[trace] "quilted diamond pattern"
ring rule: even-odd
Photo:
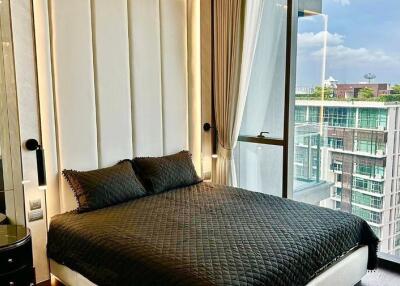
[[[191,158],[191,154],[187,151],[181,151],[181,152],[171,155],[160,157],[137,157],[132,162],[135,171],[144,183],[147,190],[151,193],[158,193],[177,188],[187,186],[201,182],[201,180],[197,174]]]
[[[96,209],[101,208],[119,203],[145,195],[145,190],[136,176],[131,165],[127,160],[114,166],[106,168],[83,172],[72,170],[64,170],[63,174],[73,190],[78,203],[78,211],[83,212]]]
[[[352,215],[249,191],[204,183],[170,191],[95,211],[79,214],[75,212],[59,215],[52,219],[48,239],[48,256],[81,273],[94,282],[100,285],[304,285],[333,261],[358,245],[368,244],[370,248],[370,268],[374,267],[378,241],[365,221]]]

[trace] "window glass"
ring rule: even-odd
[[[383,109],[364,108],[359,110],[359,119],[358,123],[360,128],[381,129],[386,129],[387,123],[387,110]]]
[[[264,2],[263,14],[258,39],[247,98],[240,131],[241,135],[257,135],[262,131],[269,132],[269,136],[277,138],[283,138],[284,106],[285,83],[286,50],[287,8],[287,0],[270,0]],[[299,118],[304,120],[304,115],[299,111]]]
[[[308,181],[308,185],[298,185],[304,189],[293,190],[295,194],[308,189],[317,199],[317,205],[354,214],[366,220],[381,241],[379,250],[392,255],[400,255],[400,183],[400,146],[399,141],[400,83],[400,72],[398,59],[400,59],[400,40],[398,36],[400,1],[395,0],[375,1],[346,1],[324,0],[322,11],[300,11],[298,22],[297,61],[295,107],[295,129],[294,148],[295,180]],[[306,202],[316,203],[311,200],[293,195],[295,199]],[[319,138],[320,144],[314,144],[310,137]]]
[[[282,169],[281,167],[283,163],[282,151],[282,147],[262,144],[258,144],[246,142],[240,142],[235,150],[235,160],[239,186],[246,189],[254,191],[266,193],[278,196],[282,196]],[[265,174],[274,174],[270,176],[266,176]],[[270,163],[274,161],[274,165]]]
[[[239,141],[235,148],[236,175],[240,187],[282,197],[283,143],[279,146],[250,142],[240,138],[244,137],[256,139],[262,131],[268,137],[283,141],[285,86],[287,19],[287,0],[270,0],[264,2],[263,13],[254,58],[246,101],[240,131]],[[296,112],[296,118],[303,123],[306,119],[305,108],[299,108]],[[306,153],[295,155],[299,167],[304,163]],[[316,175],[315,171],[302,169],[302,176],[307,177]],[[301,138],[298,144],[304,144],[306,139]]]

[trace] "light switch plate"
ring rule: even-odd
[[[37,199],[33,199],[29,201],[30,206],[30,210],[34,210],[41,209],[41,199],[39,198]]]
[[[43,210],[41,209],[37,209],[39,210],[35,210],[29,211],[28,216],[29,222],[30,222],[43,219]]]

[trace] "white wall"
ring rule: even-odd
[[[47,182],[47,208],[49,221],[54,214],[75,208],[76,204],[72,192],[60,174],[63,169],[87,170],[111,165],[122,159],[137,156],[157,156],[191,148],[196,167],[200,171],[201,118],[199,41],[198,28],[200,1],[193,0],[34,0],[33,4],[39,93],[41,114],[42,140],[45,151]]]
[[[61,0],[53,1],[39,0],[34,2],[38,53],[39,89],[42,114],[43,141],[47,160],[52,162],[46,167],[49,181],[48,197],[52,204],[48,204],[49,217],[61,210],[67,210],[75,207],[72,193],[59,174],[62,169],[69,168],[84,170],[108,166],[124,158],[169,154],[189,147],[189,124],[196,126],[188,112],[188,102],[199,102],[198,98],[193,100],[192,96],[200,96],[197,89],[199,79],[194,76],[188,77],[189,61],[191,70],[199,68],[199,61],[188,57],[188,48],[195,58],[199,52],[192,52],[194,40],[193,33],[197,30],[192,25],[188,31],[188,24],[196,13],[187,11],[197,1],[175,0],[117,0],[111,2],[107,0]],[[191,146],[197,146],[194,158],[200,159],[198,144],[192,143],[198,136],[191,136]],[[197,109],[192,103],[190,115]],[[56,204],[60,196],[60,207]],[[199,111],[195,116],[200,120]]]

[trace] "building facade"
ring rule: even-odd
[[[383,83],[376,83],[378,84],[370,83],[359,83],[357,84],[337,84],[336,87],[336,97],[341,98],[358,98],[359,96],[359,92],[363,89],[367,88],[371,90],[373,92],[373,96],[376,97],[388,94],[390,88],[389,84]]]
[[[339,101],[297,100],[295,116],[297,137],[295,145],[295,175],[297,179],[304,180],[329,182],[329,197],[321,201],[319,205],[355,214],[366,220],[381,240],[380,251],[391,254],[400,255],[400,140],[400,105],[373,101]],[[305,137],[306,132],[300,132],[307,129],[312,131]]]

